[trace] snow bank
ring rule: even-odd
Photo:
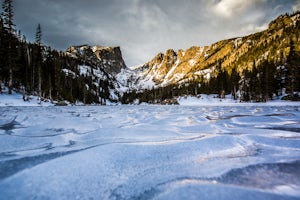
[[[218,98],[217,95],[211,95],[201,94],[200,97],[189,96],[181,97],[177,98],[179,105],[188,106],[300,106],[300,102],[296,102],[279,100],[274,100],[263,103],[259,103],[239,102],[238,100],[234,100],[231,96],[232,95],[228,95],[223,99]]]

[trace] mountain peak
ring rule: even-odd
[[[99,67],[101,67],[108,73],[113,75],[117,74],[121,72],[121,69],[125,69],[126,67],[124,60],[123,60],[121,51],[120,47],[110,47],[97,45],[95,46],[85,45],[82,45],[78,46],[72,46],[67,49],[66,52],[73,56],[83,59],[83,60]]]

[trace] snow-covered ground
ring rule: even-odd
[[[27,96],[28,100],[29,101],[24,101],[23,99],[23,95],[14,91],[13,91],[11,95],[7,94],[8,93],[8,89],[6,87],[2,87],[3,91],[3,93],[0,93],[0,107],[3,106],[42,106],[49,106],[54,105],[49,101],[47,102],[39,100],[39,97],[35,96]]]
[[[260,106],[263,104],[244,104],[243,106],[121,106],[33,107],[22,107],[4,106],[0,107],[0,199],[256,199],[300,199],[300,106]]]
[[[240,100],[234,100],[231,95],[228,95],[223,99],[218,98],[216,94],[206,95],[207,94],[202,94],[198,97],[190,96],[186,96],[180,97],[177,99],[179,104],[181,105],[188,106],[300,106],[300,102],[298,101],[293,101],[275,100],[271,100],[267,102],[256,103],[242,102],[238,101]]]

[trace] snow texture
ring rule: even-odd
[[[105,106],[32,107],[8,106],[0,106],[0,199],[257,199],[300,199],[300,106],[260,106],[263,104],[243,104],[244,106]]]

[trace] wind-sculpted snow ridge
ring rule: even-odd
[[[82,107],[0,107],[0,199],[227,199],[300,199],[300,106],[253,106],[252,104],[238,107],[198,106],[144,106]]]

